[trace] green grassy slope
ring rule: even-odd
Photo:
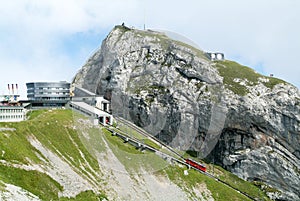
[[[246,85],[249,86],[253,86],[258,84],[259,80],[259,78],[264,78],[270,80],[267,82],[263,82],[264,85],[269,88],[272,89],[276,84],[285,83],[285,81],[272,77],[264,76],[256,72],[251,68],[242,65],[238,63],[233,61],[226,60],[224,61],[217,61],[216,60],[215,65],[218,70],[220,75],[224,78],[223,82],[227,88],[234,92],[236,94],[241,95],[245,95],[249,92],[246,86],[240,84],[234,81],[237,78],[246,81]]]
[[[89,177],[94,174],[95,171],[99,171],[99,166],[97,160],[90,155],[81,142],[78,133],[73,128],[73,123],[72,112],[69,110],[41,110],[32,112],[28,121],[13,123],[0,123],[0,128],[6,128],[15,129],[15,131],[9,130],[0,131],[0,150],[2,153],[0,159],[4,161],[8,164],[21,165],[38,164],[42,163],[41,158],[42,154],[31,145],[27,138],[29,137],[33,137],[40,141],[47,148],[58,155],[65,158],[79,173]],[[3,182],[12,184],[20,187],[36,195],[43,200],[59,200],[58,193],[64,188],[47,175],[33,170],[29,171],[0,163],[0,178]],[[80,194],[80,197],[86,197],[86,199],[97,200],[92,198],[99,195],[90,192]],[[83,166],[86,171],[81,171]]]
[[[185,191],[190,193],[192,191],[190,189],[200,184],[205,184],[212,193],[212,197],[216,200],[250,200],[250,199],[241,194],[209,177],[199,173],[194,170],[190,170],[186,167],[181,167],[177,165],[167,165],[164,163],[160,163],[162,164],[156,165],[155,174],[166,176],[172,181]],[[256,199],[261,200],[271,200],[266,196],[265,192],[261,191],[255,184],[241,179],[229,172],[218,166],[210,164],[207,164],[208,171],[210,174],[217,173],[213,175],[215,175],[220,179],[230,185],[234,188],[238,189],[243,192]],[[125,143],[120,139],[116,137],[112,136],[110,132],[104,129],[103,132],[106,133],[106,138],[111,146],[116,146],[124,152],[119,153],[118,149],[113,148],[115,154],[124,165],[125,167],[129,168],[136,170],[136,166],[137,161],[133,165],[126,160],[124,160],[128,153],[134,154],[138,153],[136,149],[132,146]],[[145,137],[128,127],[121,127],[120,129],[127,132],[128,134],[132,134],[133,137],[140,139]],[[155,166],[151,163],[159,163],[159,159],[148,156],[148,163],[151,167]],[[188,152],[183,154],[186,158],[192,158],[195,160],[197,160],[192,153]],[[186,176],[183,174],[184,170],[188,170],[190,174]],[[194,197],[193,192],[191,199]],[[135,158],[138,160],[143,158]],[[143,162],[144,165],[147,164]],[[134,157],[131,158],[134,160]]]
[[[95,150],[99,152],[105,151],[104,139],[114,154],[130,174],[134,170],[138,170],[141,166],[145,170],[149,171],[156,175],[167,177],[185,191],[193,197],[193,193],[188,193],[190,189],[199,184],[205,184],[212,194],[212,197],[216,200],[247,200],[246,197],[209,177],[190,170],[188,176],[183,175],[183,171],[188,168],[175,165],[171,166],[155,154],[148,152],[142,152],[131,145],[123,142],[120,138],[111,135],[107,130],[93,127],[89,128],[74,128],[74,122],[77,118],[71,110],[42,110],[32,112],[28,121],[16,123],[0,123],[0,128],[5,128],[0,131],[0,181],[18,186],[36,195],[43,200],[100,200],[107,197],[104,191],[95,192],[89,191],[82,192],[73,198],[62,197],[58,197],[59,192],[63,191],[63,187],[58,182],[54,180],[46,174],[33,170],[26,170],[18,168],[18,165],[42,164],[47,158],[41,158],[42,154],[29,143],[28,137],[34,137],[55,154],[62,157],[66,161],[81,175],[101,185],[106,182],[101,179],[101,171],[96,157]],[[265,200],[267,199],[264,193],[250,183],[240,180],[224,170],[219,169],[219,176],[236,187],[252,196]],[[3,185],[0,185],[0,191],[3,191]],[[83,137],[83,130],[88,137]],[[125,158],[131,157],[129,161]]]

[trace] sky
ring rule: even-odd
[[[274,74],[274,76],[285,80],[300,88],[300,68],[299,64],[300,42],[300,0],[187,0],[183,1],[175,0],[44,0],[0,0],[0,95],[8,93],[7,84],[18,84],[21,97],[26,98],[26,83],[40,81],[71,81],[76,73],[100,46],[103,40],[115,25],[124,23],[128,26],[143,29],[144,25],[148,29],[168,30],[184,36],[196,43],[202,50],[212,52],[223,52],[226,58],[254,68],[256,71],[265,75]]]

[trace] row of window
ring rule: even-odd
[[[68,92],[52,92],[54,91],[50,92],[39,91],[37,92],[27,92],[27,95],[42,94],[69,94],[69,90]]]
[[[22,113],[23,109],[0,109],[0,113]]]
[[[28,88],[28,90],[33,90],[37,89],[42,90],[69,90],[69,88],[55,87],[39,87],[37,88]]]
[[[34,89],[36,90],[32,89],[28,89],[27,92],[28,93],[36,93],[46,91],[71,91],[69,89],[65,89],[55,90],[44,90]]]
[[[39,94],[61,94],[66,95],[64,94],[68,94],[70,93],[62,92],[39,92]]]
[[[70,98],[62,97],[42,97],[43,100],[67,100]]]
[[[22,115],[0,115],[0,120],[11,119],[23,119],[24,116]]]
[[[29,100],[69,100],[69,97],[36,97],[34,98],[29,98]]]

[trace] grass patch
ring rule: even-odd
[[[94,158],[91,155],[87,150],[81,141],[78,132],[72,128],[74,123],[72,117],[72,110],[54,110],[47,113],[44,118],[40,119],[36,119],[27,122],[28,128],[33,135],[45,146],[58,155],[62,154],[68,161],[72,165],[76,167],[80,170],[82,169],[82,164],[86,170],[90,170],[90,166],[94,169],[89,172],[94,175],[93,170],[99,171],[98,161]],[[87,176],[89,175],[83,172]]]
[[[128,143],[126,143],[120,138],[111,134],[112,133],[104,128],[103,127],[102,131],[105,135],[105,137],[110,147],[114,154],[118,159],[125,167],[128,172],[131,173],[137,174],[141,168],[144,170],[152,171],[156,171],[160,170],[164,168],[169,164],[154,153],[149,151],[143,151],[143,152],[132,145]]]
[[[152,140],[150,139],[145,139],[143,140],[144,144],[145,144],[154,148],[158,150],[161,148],[160,145],[159,145]]]
[[[42,110],[32,110],[27,113],[27,117],[29,121],[30,120],[36,119],[41,115],[47,112],[49,110],[44,109]]]
[[[114,146],[113,149],[118,149],[123,151],[127,153],[134,154],[141,154],[143,153],[136,148],[128,143],[125,143],[121,138],[114,136],[113,136],[111,132],[104,128],[103,127],[102,131],[105,135],[105,138]]]
[[[27,137],[32,136],[36,137],[43,145],[58,155],[66,158],[68,163],[75,167],[78,173],[91,179],[89,173],[98,178],[94,171],[100,172],[98,161],[96,160],[95,151],[106,151],[105,144],[103,140],[105,138],[112,151],[129,173],[137,173],[141,169],[149,171],[162,172],[178,185],[187,191],[200,183],[205,183],[208,188],[212,193],[215,200],[245,200],[246,198],[210,178],[190,169],[188,176],[183,175],[183,168],[176,167],[170,167],[168,163],[154,153],[147,151],[142,152],[129,143],[126,143],[118,137],[114,136],[107,130],[76,123],[77,130],[73,130],[74,122],[74,117],[81,118],[85,117],[78,115],[70,110],[44,110],[42,111],[33,111],[30,115],[30,120],[16,123],[0,123],[0,127],[14,128],[15,131],[6,130],[0,132],[0,152],[0,159],[5,160],[12,163],[27,164],[31,161],[35,163],[41,163],[40,159],[35,155],[39,152],[28,142]],[[35,171],[28,171],[16,168],[5,166],[0,163],[0,178],[3,182],[13,184],[22,188],[38,196],[43,200],[58,200],[58,193],[64,189],[55,181],[45,174]],[[220,178],[228,183],[253,197],[265,200],[268,200],[263,192],[250,183],[244,181],[219,167]],[[105,194],[98,194],[91,191],[87,191],[81,193],[74,198],[61,198],[61,200],[100,200],[105,198]],[[151,140],[146,138],[129,128],[122,128],[131,133],[145,143],[156,148],[160,148],[157,144]],[[196,156],[196,152],[187,152],[192,156]],[[82,165],[87,172],[82,170]],[[88,135],[87,139],[84,135]]]
[[[105,144],[101,135],[102,134],[99,128],[91,128],[87,130],[84,131],[88,133],[88,138],[87,138],[82,135],[80,135],[80,138],[83,143],[89,152],[90,153],[96,158],[96,152],[105,152],[106,150]]]
[[[257,186],[253,185],[251,182],[245,181],[241,179],[235,175],[229,172],[218,166],[215,166],[215,170],[216,169],[222,172],[222,174],[218,177],[223,181],[224,181],[232,186],[237,189],[238,189],[243,192],[246,193],[252,197],[257,199],[262,200],[268,201],[270,200],[264,192],[260,190]]]
[[[233,187],[249,195],[250,196],[259,200],[269,201],[270,200],[264,192],[259,188],[251,182],[245,181],[241,179],[235,175],[225,170],[219,166],[210,164],[206,164],[206,166],[208,170],[208,172],[212,174],[215,173],[216,176],[223,181],[229,184]],[[197,157],[197,152],[192,150],[189,150],[184,153],[184,157],[187,158],[191,158],[197,161],[199,161]],[[195,185],[195,181],[191,177],[188,182],[189,182],[191,187]],[[196,175],[204,176],[205,178],[205,176],[201,174],[196,172]],[[211,183],[212,188],[213,187],[214,183]],[[178,169],[182,171],[183,173],[183,169]],[[203,161],[200,161],[200,163],[203,163]],[[182,173],[183,177],[186,177],[183,175]],[[209,186],[207,182],[207,186]]]
[[[242,80],[247,80],[247,81],[246,85],[251,86],[258,84],[259,78],[265,78],[269,79],[269,82],[263,82],[263,84],[267,87],[271,89],[276,85],[281,83],[285,83],[284,81],[276,78],[264,76],[256,72],[251,68],[238,64],[237,62],[225,60],[226,61],[216,61],[216,67],[219,72],[220,75],[224,78],[223,82],[228,89],[232,91],[236,94],[243,96],[250,92],[248,91],[246,86],[240,84],[234,81],[235,78],[238,78]]]
[[[143,135],[142,135],[138,132],[131,128],[126,125],[123,124],[119,126],[119,129],[112,129],[115,130],[117,132],[121,131],[125,133],[126,135],[130,136],[139,140],[143,143],[159,150],[161,147],[156,143],[150,139],[149,139]]]
[[[236,94],[243,96],[247,94],[249,92],[246,86],[244,86],[234,81],[235,77],[243,80],[247,79],[250,83],[257,84],[258,78],[262,77],[252,69],[245,66],[243,66],[235,62],[231,61],[218,61],[217,63],[216,61],[216,66],[220,74],[224,79],[223,82],[227,88],[234,92]]]
[[[112,129],[116,131],[116,132],[120,132],[120,130],[122,134],[123,133],[131,137],[135,138],[139,140],[142,140],[146,138],[142,135],[138,133],[138,132],[131,128],[126,125],[122,124],[119,124],[118,127],[118,129]]]
[[[275,188],[273,188],[269,186],[262,182],[258,181],[254,181],[253,184],[263,190],[264,192],[269,193],[280,193],[281,195],[281,192]]]
[[[38,196],[40,199],[45,200],[58,200],[58,192],[62,191],[63,190],[61,186],[47,175],[39,172],[37,171],[28,171],[21,169],[11,167],[3,166],[0,162],[0,180],[5,181],[3,182],[7,183],[22,187],[24,189]]]
[[[164,170],[164,172],[168,175],[169,179],[175,183],[184,190],[188,192],[190,194],[191,189],[193,189],[193,187],[197,186],[197,184],[205,183],[207,187],[211,192],[214,199],[219,201],[238,200],[249,200],[249,198],[245,197],[245,196],[222,184],[218,182],[213,179],[193,170],[188,170],[189,174],[188,175],[184,175],[183,171],[187,168],[180,168],[179,166],[175,166],[173,167],[169,167]]]
[[[40,161],[36,154],[37,150],[28,142],[27,137],[27,136],[30,132],[27,128],[26,126],[27,122],[21,122],[19,123],[2,123],[1,122],[0,127],[5,127],[14,128],[17,130],[13,131],[1,131],[0,134],[0,149],[2,153],[0,153],[0,158],[1,160],[12,161],[15,163],[19,163],[28,164],[28,159],[36,163],[39,163]]]
[[[97,201],[108,200],[107,196],[106,195],[102,193],[103,194],[95,194],[93,191],[89,190],[87,191],[82,192],[79,194],[74,198],[61,198],[58,200],[63,201]]]
[[[285,84],[286,82],[280,79],[272,77],[265,77],[269,79],[269,82],[264,83],[265,86],[271,89],[273,89],[275,85],[276,86],[278,84]]]
[[[65,159],[67,163],[74,167],[75,171],[95,182],[101,181],[97,174],[101,172],[100,171],[98,162],[87,149],[82,140],[81,136],[82,134],[80,129],[74,130],[74,113],[70,110],[65,110],[55,109],[53,110],[35,110],[29,113],[29,120],[21,122],[11,123],[0,123],[0,127],[11,128],[13,130],[5,130],[0,132],[0,155],[0,159],[13,164],[37,164],[42,162],[37,155],[44,157],[41,153],[30,144],[28,137],[33,136],[52,152]],[[32,193],[38,196],[43,200],[58,200],[57,193],[63,190],[61,186],[55,181],[45,174],[35,171],[28,171],[12,167],[4,166],[0,163],[0,177],[2,181],[13,184],[27,190]],[[84,193],[79,195],[78,200],[85,197],[92,198],[95,196],[99,198],[96,194],[92,196],[90,193]],[[96,135],[98,130],[92,128],[89,130],[85,130],[87,134]],[[77,114],[78,119],[83,115]],[[76,127],[83,126],[76,123]],[[99,136],[99,128],[98,133]]]

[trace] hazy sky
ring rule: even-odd
[[[146,28],[168,30],[183,35],[195,42],[202,50],[224,52],[227,59],[235,60],[242,64],[246,65],[265,75],[274,74],[275,77],[281,78],[295,85],[300,88],[300,68],[299,63],[300,55],[300,0],[187,0],[183,1],[175,0],[46,0],[0,0],[0,66],[1,70],[0,77],[0,94],[7,93],[7,84],[18,83],[20,93],[24,96],[26,92],[25,82],[40,81],[71,81],[73,77],[93,52],[98,48],[105,37],[114,26],[123,22],[127,25],[142,29],[145,21]]]

